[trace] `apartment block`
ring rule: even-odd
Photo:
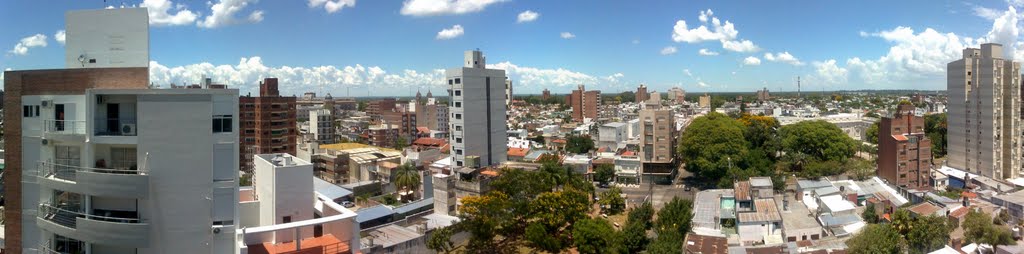
[[[704,95],[700,96],[698,102],[698,106],[702,108],[709,108],[711,105],[711,96],[706,93]]]
[[[646,85],[642,84],[640,84],[637,89],[636,93],[635,94],[636,103],[643,103],[649,99],[649,94]]]
[[[333,98],[330,93],[327,93],[325,97],[317,97],[316,93],[308,92],[296,100],[295,105],[297,118],[301,121],[306,121],[310,111],[325,108],[330,108],[335,115],[336,118],[341,118],[343,113],[347,111],[353,111],[358,109],[358,102],[353,98]]]
[[[756,93],[758,103],[759,102],[766,102],[770,100],[770,94],[769,90],[766,87],[761,90],[758,90]]]
[[[896,114],[890,117],[883,117],[879,126],[878,149],[878,175],[892,184],[901,187],[912,189],[926,190],[931,188],[931,141],[924,131],[924,118],[914,114],[914,106],[910,104],[898,105]]]
[[[657,181],[657,180],[670,179],[675,173],[675,160],[674,152],[676,144],[676,133],[674,116],[670,110],[654,109],[645,109],[640,111],[639,118],[641,126],[640,145],[640,150],[642,166],[642,175],[647,179]]]
[[[254,154],[254,186],[241,187],[239,191],[239,224],[245,228],[238,233],[240,253],[352,253],[360,248],[360,226],[356,220],[357,214],[335,202],[325,194],[315,190],[314,169],[313,164],[288,154]]]
[[[506,108],[504,97],[505,92],[504,85],[507,79],[504,69],[486,69],[486,60],[482,52],[474,50],[464,52],[464,67],[446,69],[446,75],[449,87],[451,131],[450,138],[451,149],[450,154],[454,157],[452,167],[456,169],[467,166],[467,157],[473,156],[479,158],[480,166],[499,165],[507,160],[507,144]]]
[[[551,94],[549,90],[546,87],[542,92],[542,98],[545,102],[546,101],[551,98]]]
[[[397,108],[393,111],[383,112],[381,115],[383,125],[397,126],[399,137],[403,137],[406,146],[414,140],[417,131],[416,127],[418,126],[417,112],[411,110],[415,110],[415,102],[410,102],[410,106]],[[395,139],[394,142],[397,142],[401,140]]]
[[[505,86],[505,100],[506,106],[507,108],[511,106],[511,103],[514,98],[513,91],[513,81],[510,79],[506,79]]]
[[[576,90],[573,90],[571,94],[567,95],[566,99],[566,103],[568,103],[572,109],[572,117],[575,122],[582,122],[585,118],[592,119],[597,119],[601,105],[601,92],[597,90],[586,91],[584,85],[579,85]]]
[[[428,91],[426,98],[422,100],[418,95],[417,97],[415,110],[417,117],[416,127],[426,127],[430,130],[445,133],[449,132],[449,126],[448,105],[444,104],[439,104],[435,97],[433,98],[432,93]]]
[[[1002,179],[1019,177],[1021,164],[1020,141],[1022,133],[1020,124],[1021,96],[1021,80],[1020,63],[1004,58],[1002,44],[986,43],[979,48],[968,48],[963,50],[963,58],[949,63],[947,69],[948,115],[948,143],[947,166],[992,178]]]
[[[240,171],[251,172],[253,168],[253,155],[269,153],[287,153],[295,156],[298,133],[296,122],[296,100],[295,96],[287,97],[279,95],[278,78],[265,78],[259,85],[260,92],[259,96],[246,95],[239,98],[240,126]]]
[[[314,165],[316,176],[326,181],[337,184],[348,184],[362,181],[375,180],[380,170],[380,164],[386,162],[392,164],[398,164],[401,160],[401,152],[389,149],[355,143],[338,143],[340,144],[322,145],[315,154],[311,155],[312,161]]]
[[[312,134],[314,140],[321,144],[329,144],[337,142],[335,136],[336,132],[333,125],[334,117],[331,110],[327,108],[316,109],[309,112],[309,124],[308,129],[310,134]]]
[[[668,90],[668,94],[669,100],[670,100],[676,103],[681,103],[685,101],[686,91],[683,89],[679,87],[673,87]]]

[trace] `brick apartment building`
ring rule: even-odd
[[[296,145],[298,134],[296,123],[296,98],[280,96],[278,88],[278,78],[266,78],[260,84],[260,93],[258,97],[248,95],[239,97],[240,127],[240,171],[251,172],[253,168],[253,154],[281,153],[296,154]]]
[[[902,104],[897,107],[897,111],[893,116],[882,118],[879,128],[878,146],[878,170],[877,174],[891,184],[912,189],[922,189],[926,190],[931,188],[931,182],[930,173],[932,157],[931,152],[931,141],[924,132],[924,117],[914,115],[915,108],[911,104]]]
[[[585,91],[585,87],[583,85],[579,85],[577,90],[573,90],[571,94],[567,95],[566,101],[572,108],[572,119],[577,122],[582,122],[584,118],[596,119],[598,117],[599,109],[601,105],[601,92],[598,90]]]

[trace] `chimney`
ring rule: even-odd
[[[785,211],[789,211],[788,206],[788,202],[789,204],[788,197],[787,199],[784,195],[783,204],[783,210]]]
[[[960,251],[962,248],[962,239],[958,238],[955,238],[950,240],[951,244],[951,247],[955,250]]]

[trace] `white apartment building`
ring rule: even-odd
[[[598,130],[598,147],[607,147],[614,150],[619,148],[620,144],[624,145],[624,143],[628,138],[627,128],[627,124],[622,122],[612,122],[600,126]]]
[[[241,187],[239,194],[239,226],[238,235],[240,253],[280,253],[275,251],[285,249],[302,253],[307,253],[316,249],[322,249],[324,253],[347,253],[352,250],[360,250],[360,228],[356,220],[356,213],[336,203],[330,198],[314,190],[313,164],[309,162],[285,153],[254,155],[254,185]]]
[[[514,98],[513,91],[513,81],[510,79],[506,79],[505,86],[505,99],[506,107],[511,107],[511,103]]]
[[[987,43],[981,45],[981,49],[973,48],[964,49],[963,58],[949,63],[947,69],[948,115],[948,146],[947,165],[954,168],[996,179],[1017,178],[1020,172],[1020,140],[1022,134],[1020,124],[1020,84],[1021,80],[1020,63],[1003,58],[1004,53],[1000,44]]]
[[[236,205],[238,198],[238,89],[87,89],[84,94],[22,96],[21,141],[22,201],[22,250],[35,249],[41,253],[235,253]]]
[[[328,144],[335,143],[333,122],[334,118],[330,109],[320,108],[322,109],[312,110],[309,113],[309,131],[313,136],[314,140],[321,144]]]
[[[70,11],[65,14],[66,27],[65,40],[65,68],[99,68],[122,67],[149,67],[149,34],[148,11],[144,8],[121,8],[119,9],[105,9]]]
[[[504,85],[507,79],[504,70],[486,68],[485,58],[482,52],[474,50],[465,52],[464,67],[448,69],[446,73],[451,101],[450,114],[451,131],[450,139],[451,149],[450,153],[453,157],[453,167],[459,168],[467,165],[466,156],[475,156],[479,158],[481,166],[497,165],[507,161],[506,139],[506,121],[505,89]]]

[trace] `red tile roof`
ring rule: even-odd
[[[906,136],[899,134],[895,135],[892,135],[893,138],[898,141],[906,141],[908,140]]]
[[[424,137],[425,138],[420,138],[416,139],[413,143],[415,145],[421,146],[436,147],[441,147],[448,143],[443,139],[432,138]]]
[[[748,181],[739,181],[734,184],[734,190],[735,200],[740,201],[751,200],[750,193],[750,186]]]
[[[728,253],[728,248],[727,239],[724,237],[708,236],[698,235],[691,233],[686,235],[685,246],[686,253],[718,254],[724,254]]]
[[[351,251],[349,246],[346,242],[342,242],[331,234],[322,235],[324,236],[301,239],[300,250],[296,251],[296,242],[294,241],[277,244],[269,243],[264,243],[256,245],[248,245],[249,249],[248,253],[255,254],[281,254],[285,253],[292,254],[348,253]]]
[[[416,127],[416,130],[421,133],[429,133],[430,131],[430,129],[426,127],[422,127],[422,126],[420,127]]]
[[[961,207],[957,209],[951,212],[950,212],[949,216],[951,217],[958,218],[962,217],[968,213],[970,209],[967,207]]]
[[[977,194],[972,192],[967,191],[963,191],[961,194],[962,197],[968,197],[970,199],[977,199]]]
[[[556,143],[563,143],[563,144],[567,142],[565,139],[555,139],[555,140],[551,142]]]
[[[631,151],[626,151],[621,154],[623,156],[634,156],[636,155],[635,152]]]
[[[507,154],[508,156],[521,157],[525,157],[529,150],[528,148],[509,148]]]

